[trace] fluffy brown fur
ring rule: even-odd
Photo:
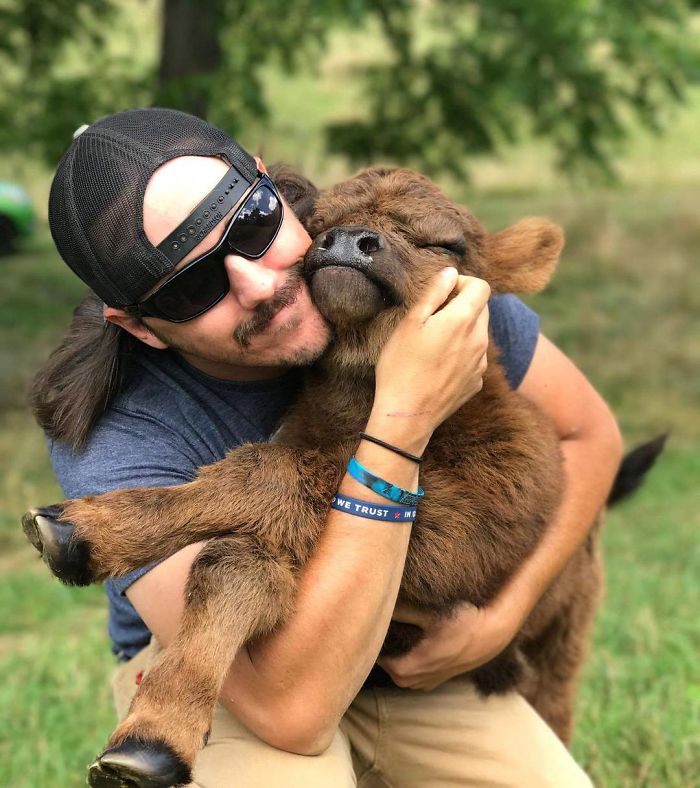
[[[75,524],[73,543],[87,548],[91,580],[123,574],[200,539],[214,537],[192,567],[181,631],[142,683],[128,717],[110,739],[110,748],[139,741],[165,742],[189,768],[209,728],[212,707],[232,658],[246,640],[275,628],[292,610],[295,573],[307,560],[324,525],[330,502],[370,411],[374,389],[373,366],[393,328],[439,270],[449,263],[488,281],[495,292],[536,291],[544,287],[556,265],[563,241],[560,229],[543,220],[530,219],[490,236],[469,212],[453,204],[427,179],[408,170],[368,171],[319,195],[293,173],[277,172],[281,184],[297,190],[314,242],[305,264],[315,302],[335,329],[335,340],[321,361],[307,372],[305,386],[272,444],[240,446],[219,462],[202,469],[194,482],[177,487],[122,491],[63,503],[61,521]],[[562,497],[563,471],[557,437],[547,417],[509,387],[492,345],[482,390],[434,432],[420,475],[426,493],[413,528],[399,600],[446,616],[460,600],[483,606],[536,548]],[[545,595],[510,648],[470,676],[484,694],[516,688],[523,693],[566,743],[570,741],[576,675],[582,661],[601,584],[594,528],[592,536]],[[324,255],[338,231],[361,227],[380,239],[367,253],[373,270],[328,263]],[[421,637],[417,628],[391,624],[383,653],[402,653]],[[113,768],[108,751],[100,768]]]

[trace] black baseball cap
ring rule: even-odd
[[[108,305],[118,308],[134,304],[175,267],[175,263],[147,239],[143,227],[143,198],[147,183],[154,171],[165,162],[178,156],[219,156],[226,160],[241,180],[241,185],[253,184],[258,176],[255,160],[224,131],[195,116],[175,110],[162,108],[141,108],[113,114],[79,130],[60,162],[52,184],[49,200],[49,226],[58,251],[70,268]]]

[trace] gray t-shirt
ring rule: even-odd
[[[49,441],[51,460],[55,474],[67,499],[119,489],[178,484],[193,480],[199,467],[222,459],[227,451],[244,442],[263,442],[270,438],[297,393],[301,377],[297,369],[270,381],[234,382],[215,379],[194,368],[174,352],[153,350],[144,346],[135,361],[128,381],[94,428],[85,449],[76,454],[59,442]],[[529,367],[539,332],[538,316],[513,295],[496,295],[490,300],[490,327],[511,387],[517,388]],[[149,642],[150,633],[123,592],[151,568],[151,564],[124,577],[105,583],[110,606],[108,626],[114,652],[121,659],[129,659]]]

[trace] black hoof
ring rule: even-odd
[[[88,544],[73,538],[74,525],[63,523],[56,519],[62,515],[61,506],[52,506],[31,510],[22,517],[22,524],[25,535],[40,554],[53,573],[64,583],[79,586],[89,585],[93,580],[89,567],[90,552]]]
[[[142,741],[129,738],[121,744],[105,751],[89,768],[88,783],[93,788],[171,788],[175,786],[184,786],[191,782],[191,771],[168,745],[161,741]]]

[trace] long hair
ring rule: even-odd
[[[105,321],[103,317],[103,302],[90,291],[75,310],[68,330],[61,342],[34,376],[29,393],[29,401],[36,420],[48,436],[66,443],[73,449],[83,448],[91,430],[123,383],[124,377],[138,340],[115,324]]]

